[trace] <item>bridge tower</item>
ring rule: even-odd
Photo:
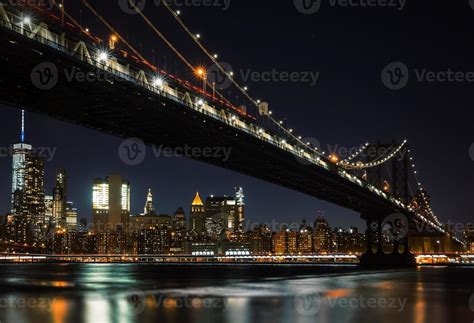
[[[414,255],[410,253],[409,242],[409,232],[410,224],[408,219],[405,215],[388,210],[383,210],[377,211],[371,210],[363,213],[361,216],[366,221],[367,227],[366,235],[367,247],[366,253],[361,257],[361,264],[368,266],[411,266],[415,265]],[[376,187],[392,195],[405,203],[409,203],[408,174],[408,147],[404,146],[393,158],[378,166],[367,169],[367,181]],[[375,162],[380,160],[392,152],[394,148],[399,146],[394,140],[392,144],[380,144],[372,145],[367,148],[367,163]]]
[[[367,169],[367,181],[376,187],[381,190],[386,190],[385,182],[389,183],[389,189],[391,194],[405,203],[409,203],[408,176],[408,147],[404,146],[392,159],[378,166]],[[391,144],[382,144],[370,145],[367,149],[367,163],[378,161],[389,153],[393,147],[397,147],[399,145],[395,141]],[[389,174],[386,181],[382,175],[385,168]]]

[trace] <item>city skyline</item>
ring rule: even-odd
[[[242,180],[235,184],[218,183],[216,190],[206,190],[206,183],[196,185],[196,189],[184,189],[179,191],[182,195],[170,196],[163,187],[168,186],[164,183],[160,188],[160,184],[148,184],[143,181],[137,185],[133,184],[139,181],[135,179],[130,179],[131,185],[131,214],[139,214],[142,207],[142,202],[147,191],[151,188],[153,192],[162,192],[164,196],[168,196],[168,199],[161,199],[159,193],[154,193],[157,202],[155,207],[162,213],[173,214],[175,206],[182,206],[187,212],[186,207],[193,198],[196,191],[207,197],[212,195],[221,196],[232,193],[232,187],[241,186],[239,182],[251,183],[255,183],[259,181],[239,174],[232,174],[237,178]],[[65,168],[68,174],[68,189],[74,193],[69,194],[67,199],[75,202],[78,206],[79,218],[86,218],[92,222],[92,187],[95,179],[107,176],[118,172],[108,172],[101,174],[94,172],[89,173],[98,175],[92,178],[84,180],[83,176],[78,176],[61,163],[53,159],[45,163],[46,170],[45,183],[45,195],[52,195],[54,185],[56,170],[59,168]],[[45,144],[32,144],[29,136],[34,136],[33,130],[37,127],[33,121],[44,119],[40,116],[26,112],[26,138],[25,142],[32,145],[33,150],[45,155],[47,160],[51,155],[50,152],[54,150],[54,155],[59,154],[68,154],[60,151],[59,148],[50,146]],[[337,219],[338,212],[345,214],[351,214],[352,212],[313,198],[304,196],[293,191],[291,195],[299,195],[299,199],[307,202],[307,210],[311,208],[312,199],[315,205],[312,211],[309,211],[306,218],[309,219],[316,217],[317,212],[326,209],[333,209]],[[124,140],[117,138],[109,138],[117,143],[117,146],[109,150],[115,153],[109,156],[122,171],[120,175],[129,173],[129,170],[139,170],[144,165],[130,166],[123,162],[120,157],[118,151],[120,144]],[[282,223],[292,222],[297,223],[301,219],[288,220],[288,213],[293,208],[290,206],[282,209],[277,217],[269,216],[256,216],[255,222],[270,222],[267,220],[275,220]],[[165,159],[170,159],[175,160],[184,158],[171,157],[173,158],[166,157],[156,158],[152,157],[150,161],[145,160],[145,163],[159,163]],[[208,172],[212,170],[218,173],[232,173],[230,172],[206,165]],[[289,190],[270,184],[266,184],[272,189],[284,193]],[[249,203],[250,213],[254,209],[258,210],[262,209],[262,205]],[[19,135],[21,134],[21,119],[18,119],[16,127]],[[356,217],[354,217],[354,224],[361,226],[361,221]],[[0,158],[0,163],[5,160],[11,159],[11,155]],[[85,183],[85,187],[74,185],[75,181]],[[254,200],[258,203],[257,199],[249,194],[250,201]],[[5,207],[3,214],[9,213],[9,207]],[[17,112],[13,109],[13,115],[17,114],[21,117],[21,112]],[[165,206],[160,210],[160,200]],[[183,163],[199,163],[191,160]],[[151,148],[148,148],[150,156],[152,155]],[[252,187],[249,187],[247,191],[252,192]],[[67,127],[76,127],[71,125],[64,125]],[[186,199],[183,195],[187,195],[190,199]],[[58,124],[61,121],[51,121]],[[5,198],[0,196],[0,202]],[[268,211],[268,213],[275,213],[275,211]],[[138,191],[135,186],[141,187]],[[3,211],[3,202],[0,207]],[[69,147],[62,148],[67,151]],[[261,210],[254,213],[261,213]],[[78,181],[78,177],[83,179]],[[219,188],[224,190],[219,192]]]
[[[474,140],[472,124],[474,0],[446,1],[418,0],[290,0],[286,1],[224,0],[9,0],[0,2],[0,182],[0,321],[59,323],[76,322],[260,322],[336,322],[435,323],[458,322],[474,316]]]

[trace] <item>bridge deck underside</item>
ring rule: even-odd
[[[109,134],[125,138],[138,137],[148,144],[163,145],[169,147],[182,147],[186,144],[193,147],[232,147],[232,152],[229,159],[200,157],[195,159],[289,188],[336,204],[360,212],[380,213],[384,216],[389,212],[397,211],[389,202],[326,169],[313,165],[305,165],[297,161],[292,154],[205,115],[139,87],[130,82],[82,82],[66,80],[64,70],[71,72],[73,65],[83,71],[94,70],[92,66],[30,40],[2,29],[0,33],[0,101],[13,106],[24,108],[31,111]],[[41,90],[33,85],[30,76],[33,69],[38,63],[51,62],[57,66],[59,73],[59,82],[52,90]]]

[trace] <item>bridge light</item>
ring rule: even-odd
[[[158,87],[162,87],[164,83],[162,78],[160,77],[156,77],[154,81],[153,82],[153,86]]]
[[[177,15],[180,15],[181,13],[180,9],[179,11],[178,9],[176,12]]]
[[[201,77],[199,78],[204,78],[206,74],[206,70],[204,68],[200,67],[199,67],[195,69],[195,72],[196,76]]]
[[[335,154],[331,154],[329,157],[330,162],[335,164],[339,162],[339,157]]]
[[[201,35],[198,33],[197,35],[196,33],[196,38],[199,39],[200,39]]]
[[[28,16],[27,16],[23,18],[23,23],[26,24],[31,24],[31,18]]]
[[[212,56],[216,59],[219,57],[217,56],[219,55],[215,54]]]
[[[205,103],[204,102],[202,99],[199,99],[197,103],[198,103],[199,106],[201,106]]]
[[[248,87],[245,86],[244,89],[246,92],[248,89]]]
[[[105,63],[108,59],[108,55],[107,52],[102,51],[101,53],[100,51],[98,56],[99,62],[104,61]]]

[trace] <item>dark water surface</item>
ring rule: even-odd
[[[425,267],[414,269],[383,271],[364,271],[352,266],[285,266],[226,265],[218,266],[198,265],[176,266],[117,264],[32,264],[28,265],[0,265],[0,323],[38,322],[181,322],[271,322],[370,322],[419,323],[474,322],[474,267]]]

